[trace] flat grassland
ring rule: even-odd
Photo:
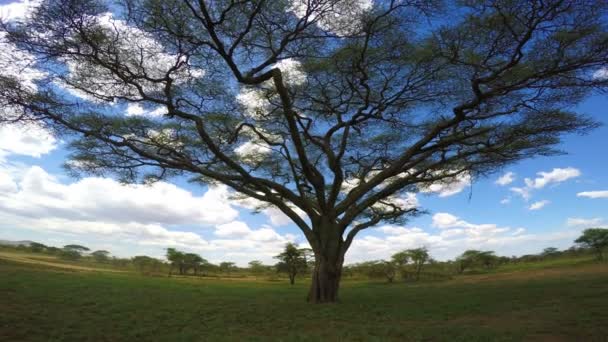
[[[507,268],[490,274],[460,276],[448,281],[427,283],[401,283],[389,284],[377,282],[344,281],[341,291],[341,303],[329,305],[311,305],[304,302],[307,286],[304,280],[291,287],[286,282],[244,281],[198,278],[145,277],[132,273],[54,265],[52,259],[27,262],[7,253],[0,255],[0,341],[322,341],[608,341],[608,264],[581,260],[572,260]]]

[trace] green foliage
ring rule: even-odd
[[[219,270],[220,272],[229,274],[232,272],[236,271],[238,268],[234,262],[221,262],[219,265]]]
[[[132,264],[134,265],[137,271],[143,274],[158,273],[160,272],[162,267],[164,264],[163,262],[157,259],[146,256],[136,256],[131,259]]]
[[[399,268],[404,278],[407,278],[409,274],[409,267],[410,263],[413,271],[413,276],[415,280],[419,280],[422,269],[425,264],[431,260],[430,255],[426,247],[420,247],[422,248],[410,249],[404,250],[392,255],[391,259],[395,265]]]
[[[585,247],[594,249],[597,254],[598,259],[603,260],[603,250],[608,247],[608,229],[600,228],[590,228],[584,230],[581,236],[575,240],[575,242]]]
[[[280,261],[276,265],[277,270],[280,272],[284,272],[288,274],[292,286],[295,282],[296,275],[306,272],[309,268],[308,259],[311,250],[299,248],[294,244],[290,242],[285,245],[283,252],[274,257]]]
[[[59,257],[62,259],[66,260],[75,261],[81,259],[82,255],[76,250],[70,249],[64,249],[59,252]]]
[[[66,245],[62,248],[65,250],[68,250],[75,251],[79,253],[85,252],[91,250],[89,248],[81,245],[73,244],[68,244],[70,245]]]
[[[456,259],[457,265],[457,273],[462,273],[466,270],[476,267],[482,267],[488,269],[497,266],[500,260],[493,251],[489,251],[467,250],[460,256]]]
[[[544,257],[548,257],[555,256],[559,254],[559,249],[554,247],[548,247],[544,249],[541,254]]]
[[[90,254],[94,259],[95,261],[100,263],[104,263],[109,261],[109,258],[110,252],[109,252],[105,250],[99,250],[95,251]]]
[[[43,252],[46,251],[47,247],[46,245],[40,243],[34,242],[33,242],[29,244],[29,248],[32,252],[37,253]]]

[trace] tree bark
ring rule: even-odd
[[[313,303],[333,303],[338,301],[338,294],[343,262],[343,257],[333,258],[323,255],[318,256],[320,257],[316,257],[315,268],[312,277],[312,281],[308,296],[308,302]]]
[[[313,234],[307,236],[309,242],[314,253],[315,260],[314,269],[312,275],[312,280],[307,299],[308,303],[334,303],[339,301],[338,295],[345,253],[348,248],[344,241],[342,236],[343,230],[338,224],[327,216],[322,216],[313,222]]]

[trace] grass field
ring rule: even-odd
[[[304,302],[307,284],[301,283],[291,287],[286,282],[244,281],[186,278],[146,277],[130,273],[93,272],[72,268],[51,267],[47,264],[25,263],[5,257],[0,259],[0,341],[269,341],[386,341],[604,341],[608,340],[608,264],[570,262],[544,269],[537,267],[493,274],[462,276],[449,281],[424,284],[390,284],[367,282],[344,282],[341,292],[342,303],[333,305],[311,305]]]

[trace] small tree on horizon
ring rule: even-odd
[[[99,250],[95,251],[90,254],[94,259],[95,261],[100,263],[104,263],[109,261],[110,252],[105,250]]]
[[[307,271],[308,269],[308,259],[309,249],[298,248],[294,243],[289,242],[285,246],[283,252],[273,258],[280,260],[276,265],[278,271],[287,273],[289,278],[290,284],[294,286],[296,276]]]

